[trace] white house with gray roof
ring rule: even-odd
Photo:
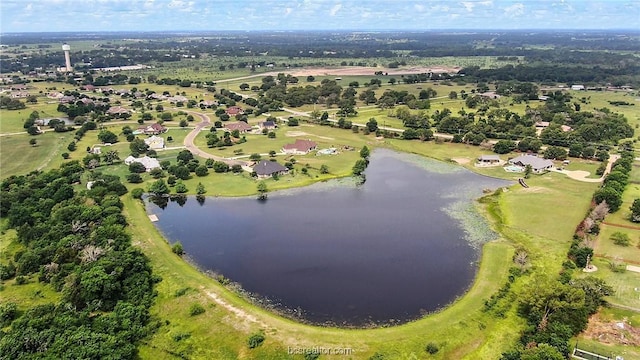
[[[528,154],[519,156],[510,160],[509,159],[509,163],[524,168],[528,165],[530,165],[533,172],[539,174],[547,171],[553,168],[554,165],[552,161],[548,159],[541,158],[537,156]]]

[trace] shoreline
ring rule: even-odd
[[[329,321],[314,321],[304,317],[301,309],[294,309],[283,304],[279,300],[255,294],[247,290],[239,283],[214,270],[204,268],[199,264],[186,252],[180,259],[203,275],[217,282],[221,286],[232,293],[240,299],[274,315],[305,325],[324,328],[349,329],[358,329],[362,330],[395,327],[415,322],[435,314],[445,311],[450,307],[469,294],[470,290],[474,287],[479,278],[486,245],[504,238],[501,233],[495,229],[486,212],[481,211],[478,207],[481,198],[494,195],[504,187],[496,187],[490,194],[471,194],[471,191],[464,191],[456,196],[445,208],[441,209],[458,225],[465,235],[465,242],[471,247],[475,249],[476,255],[471,265],[474,271],[470,282],[461,292],[447,303],[429,311],[423,310],[415,314],[407,316],[401,319],[387,319],[379,321],[358,321],[353,323]],[[384,148],[389,153],[384,155],[394,157],[411,156],[404,159],[408,164],[431,171],[452,173],[468,171],[476,175],[484,175],[472,171],[458,164],[444,161],[414,153],[409,153],[394,149]],[[295,186],[274,191],[279,196],[293,196],[304,191],[324,191],[335,186],[357,187],[355,179],[344,176],[315,182],[309,185]],[[219,200],[251,199],[256,195],[238,196],[204,196]],[[150,223],[161,236],[163,241],[168,244],[173,244],[157,224]],[[457,217],[453,214],[462,204],[464,213],[471,211],[473,219],[463,215]],[[480,219],[483,223],[484,231],[479,231],[468,222]],[[420,159],[425,159],[442,168],[436,169],[429,169],[429,164],[420,163]],[[142,206],[147,215],[152,214],[146,205],[150,198],[145,197]],[[188,196],[195,200],[195,195],[189,194]],[[491,177],[487,177],[504,181],[508,180]]]

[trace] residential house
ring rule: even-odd
[[[29,92],[23,91],[18,91],[16,92],[11,92],[11,93],[10,97],[15,99],[16,98],[25,98],[29,96],[30,95]]]
[[[586,90],[584,85],[572,85],[571,88],[571,90],[580,91],[584,91]]]
[[[152,135],[151,137],[144,139],[145,144],[147,144],[149,148],[154,150],[163,149],[165,145],[165,143],[164,138],[156,136],[157,135]]]
[[[244,110],[241,108],[237,106],[230,106],[232,107],[228,107],[225,111],[227,115],[232,116],[240,115],[244,114]]]
[[[308,140],[296,139],[295,144],[287,144],[283,146],[282,151],[287,154],[304,155],[308,153],[313,150],[317,150],[317,145],[314,141]]]
[[[265,160],[261,160],[253,167],[253,171],[257,174],[258,178],[268,178],[273,176],[274,174],[281,175],[288,173],[288,168],[274,161]]]
[[[171,103],[176,103],[180,102],[184,103],[188,101],[188,98],[184,96],[178,95],[175,95],[166,99]]]
[[[509,163],[524,168],[528,165],[530,165],[533,172],[539,174],[552,169],[554,165],[552,161],[548,159],[544,159],[534,155],[530,155],[522,155],[510,160],[509,159]]]
[[[484,166],[499,165],[501,161],[499,156],[497,155],[482,155],[477,159],[479,164],[479,165]]]
[[[131,111],[127,109],[120,106],[112,106],[114,107],[110,107],[107,111],[107,114],[110,115],[119,116],[132,113],[131,112]]]
[[[151,135],[156,135],[167,132],[167,128],[160,124],[156,123],[146,126],[139,127],[136,133],[140,134]]]
[[[130,165],[131,163],[136,162],[140,163],[145,166],[146,171],[149,172],[153,169],[161,167],[159,162],[157,159],[146,156],[145,156],[141,158],[136,158],[132,156],[128,156],[124,161],[125,165]]]
[[[269,120],[269,121],[260,122],[258,125],[261,131],[262,130],[266,129],[269,130],[276,129],[277,127],[277,126],[274,121]]]
[[[500,95],[495,92],[491,91],[486,91],[488,92],[479,93],[478,95],[485,98],[494,99],[500,99],[501,97],[501,95]]]
[[[241,121],[237,121],[239,122],[225,124],[224,127],[227,131],[231,132],[235,130],[237,130],[241,133],[245,133],[252,130],[252,126],[251,126],[245,122]]]
[[[550,122],[546,121],[538,121],[533,125],[537,128],[546,128],[550,126]]]

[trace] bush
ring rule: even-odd
[[[614,260],[608,263],[611,271],[617,273],[624,273],[626,270],[626,264],[623,262],[619,260]]]
[[[184,287],[184,288],[179,289],[174,292],[174,297],[180,297],[186,294],[192,288],[188,287]]]
[[[192,316],[196,316],[201,314],[205,312],[205,310],[203,306],[197,303],[193,304],[192,304],[189,309],[189,315]]]
[[[625,246],[625,247],[630,245],[630,238],[628,234],[620,232],[616,232],[611,235],[610,239],[614,242],[614,244],[621,246]]]
[[[144,190],[140,188],[133,188],[131,192],[131,196],[135,199],[141,199],[143,194],[144,194]]]
[[[265,339],[265,338],[264,334],[260,333],[255,333],[257,334],[252,334],[248,339],[247,343],[249,348],[252,349],[261,346]]]
[[[8,302],[0,305],[0,325],[5,326],[9,325],[16,317],[18,312],[18,308],[16,303]]]
[[[175,334],[172,337],[175,342],[179,342],[179,341],[187,339],[191,337],[191,334],[189,333],[180,332]]]
[[[70,155],[70,154],[66,152],[61,154],[63,159],[69,159]]]
[[[179,241],[175,243],[174,243],[171,248],[172,252],[180,256],[184,254],[184,250],[182,245]]]
[[[17,276],[15,279],[16,286],[17,285],[23,285],[27,283],[27,279],[23,276]]]
[[[425,351],[432,355],[436,354],[439,350],[439,349],[438,345],[432,342],[431,342],[427,344],[425,348]]]

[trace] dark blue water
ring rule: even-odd
[[[163,210],[154,204],[148,203],[148,210],[160,218],[156,224],[170,242],[180,241],[188,255],[202,268],[218,272],[238,283],[248,291],[281,303],[291,309],[302,308],[304,318],[310,321],[357,325],[373,322],[405,321],[418,317],[422,312],[436,310],[463,294],[473,281],[479,257],[479,246],[472,246],[460,223],[443,210],[460,201],[471,203],[471,198],[482,195],[482,189],[504,186],[506,182],[481,176],[468,171],[428,160],[418,160],[426,164],[416,164],[416,157],[378,149],[372,156],[366,175],[366,183],[359,187],[348,185],[333,186],[323,185],[281,193],[270,193],[266,203],[251,198],[208,198],[202,206],[192,196],[182,207],[172,202]],[[429,171],[430,166],[439,171]]]

